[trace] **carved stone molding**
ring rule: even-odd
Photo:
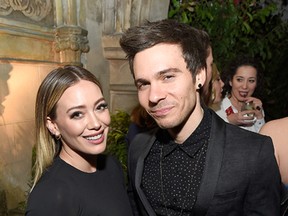
[[[121,48],[119,42],[123,32],[131,26],[135,26],[147,20],[152,21],[159,20],[167,18],[168,11],[170,0],[106,0],[102,2],[103,4],[103,30],[102,41],[104,56],[109,61],[109,78],[110,98],[110,102],[109,106],[112,113],[118,109],[130,112],[138,102],[137,95],[137,90],[134,84],[134,81],[130,71],[129,65],[124,52]]]
[[[6,16],[10,14],[14,11],[18,11],[22,12],[25,16],[35,21],[39,21],[46,17],[50,12],[52,8],[52,4],[51,0],[0,0],[0,15],[5,16]]]
[[[89,52],[89,46],[87,36],[88,32],[84,29],[81,28],[77,26],[64,26],[56,28],[55,41],[55,51],[59,53],[60,53],[60,63],[63,64],[71,64],[82,65],[81,62],[81,54]]]
[[[162,19],[167,18],[169,5],[171,0],[123,0],[119,1],[111,0],[104,0],[103,3],[104,14],[103,18],[103,33],[107,35],[118,33],[122,32],[131,26],[138,25],[147,20],[154,21]]]

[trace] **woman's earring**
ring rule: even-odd
[[[56,140],[60,140],[61,138],[61,134],[57,135],[55,135]]]
[[[202,88],[202,84],[200,82],[198,85],[199,90],[200,89]]]

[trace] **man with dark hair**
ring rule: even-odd
[[[270,138],[244,130],[226,123],[211,110],[201,105],[200,92],[206,80],[206,69],[207,47],[204,43],[203,32],[189,26],[173,20],[163,20],[154,22],[148,22],[140,26],[132,27],[125,32],[120,40],[120,44],[127,56],[138,92],[139,102],[158,124],[159,128],[146,132],[138,134],[130,144],[128,157],[129,191],[136,215],[191,215],[224,216],[260,215],[275,216],[280,214],[280,189],[281,183],[279,171],[273,152],[273,146]]]

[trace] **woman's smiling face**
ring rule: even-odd
[[[257,86],[257,72],[255,68],[251,66],[240,66],[237,70],[231,81],[229,83],[232,88],[231,92],[231,96],[235,99],[240,102],[244,101],[246,97],[248,97],[252,96]]]
[[[95,83],[85,80],[81,80],[74,85],[66,89],[65,91],[57,103],[56,108],[56,119],[54,120],[47,118],[47,126],[51,132],[51,128],[55,130],[55,134],[61,134],[61,138],[63,146],[61,151],[64,151],[70,155],[95,155],[101,153],[105,150],[110,121],[110,116],[109,111],[107,108],[107,104],[104,99],[100,89]]]

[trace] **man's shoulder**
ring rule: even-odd
[[[213,124],[214,133],[218,134],[219,137],[220,133],[224,133],[226,141],[227,140],[229,140],[229,142],[232,142],[231,140],[233,140],[233,142],[239,142],[247,143],[256,142],[269,142],[270,138],[261,134],[246,130],[236,125],[231,124],[226,122],[216,114],[212,114],[214,123]]]
[[[271,139],[270,138],[261,134],[244,129],[238,126],[227,123],[226,130],[227,136],[231,137],[231,138],[239,140],[246,140],[246,142],[256,142],[256,141],[261,143],[262,142],[267,142]]]

